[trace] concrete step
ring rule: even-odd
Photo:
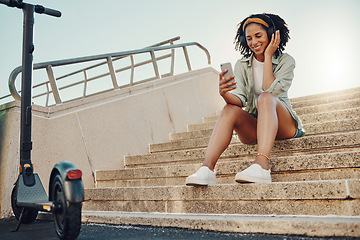
[[[305,124],[317,123],[326,122],[340,120],[350,119],[357,118],[360,116],[360,106],[356,108],[344,109],[314,114],[306,114],[301,116],[301,119],[304,125]]]
[[[331,98],[336,99],[337,97],[349,95],[360,92],[360,87],[356,87],[358,88],[353,88],[336,91],[317,94],[293,98],[291,100],[292,103],[299,102],[308,101],[312,101],[321,99],[326,98]]]
[[[215,127],[215,122],[208,128],[204,127],[204,129],[202,129],[190,131],[178,133],[174,133],[170,134],[170,141],[177,141],[189,139],[200,138],[210,137],[213,131],[214,125]]]
[[[344,109],[333,111],[326,112],[322,113],[312,114],[306,114],[301,116],[301,121],[302,119],[303,124],[318,123],[323,122],[340,120],[345,119],[357,118],[360,114],[360,108],[352,108],[348,109]],[[212,122],[214,123],[218,120],[219,116],[220,115],[215,115],[217,116],[205,117],[203,119],[203,123],[208,123]]]
[[[271,163],[272,178],[273,182],[309,181],[316,180],[353,179],[360,178],[360,148],[352,148],[345,151],[328,150],[324,151],[315,151],[311,153],[299,153],[295,155],[273,155],[271,159]],[[149,167],[117,170],[96,171],[95,175],[98,188],[107,187],[127,187],[160,186],[184,185],[186,177],[194,173],[203,163],[197,163],[195,164],[189,164]],[[220,160],[216,166],[217,180],[217,184],[228,184],[235,183],[234,178],[236,173],[248,167],[255,158],[252,156],[246,156],[231,160]]]
[[[190,163],[195,160],[202,159],[205,155],[208,139],[204,138],[205,139],[195,139],[187,141],[176,142],[176,145],[172,145],[173,150],[170,152],[159,152],[146,155],[130,156],[125,156],[125,162],[127,167],[135,167],[155,165],[160,165],[184,163]],[[302,138],[275,141],[272,153],[306,151],[311,151],[319,149],[326,149],[355,147],[360,146],[360,132],[358,129],[357,131],[306,136]],[[241,156],[256,154],[256,145],[248,145],[240,143],[232,144],[224,151],[220,158],[233,158]]]
[[[358,118],[346,119],[342,120],[323,122],[316,123],[310,124],[304,124],[304,128],[306,129],[306,133],[307,135],[311,135],[327,133],[342,132],[358,130],[360,129],[360,117]]]
[[[317,95],[313,96],[315,98],[306,99],[302,100],[292,99],[290,100],[294,109],[302,107],[313,106],[313,105],[326,104],[336,102],[344,101],[354,99],[359,99],[360,97],[360,87],[355,90],[343,93],[339,93],[334,95],[318,96]]]
[[[352,118],[354,119],[349,119],[338,121],[324,122],[316,124],[308,124],[304,125],[306,132],[306,136],[309,136],[317,134],[332,133],[340,132],[355,131],[360,129],[360,118]],[[149,152],[152,153],[168,151],[186,149],[190,149],[196,147],[207,147],[211,134],[207,136],[202,138],[194,138],[156,144],[149,144]],[[238,136],[234,133],[233,138],[231,143],[240,143]]]
[[[86,211],[112,211],[145,212],[186,213],[229,214],[255,214],[296,215],[335,215],[356,216],[360,215],[360,179],[349,179],[347,180],[307,181],[289,182],[279,182],[268,184],[227,184],[204,187],[172,186],[140,187],[112,188],[94,188],[85,190],[85,200],[82,207]]]
[[[297,114],[300,116],[307,114],[312,114],[323,113],[336,110],[340,110],[360,107],[360,99],[353,99],[345,101],[337,102],[336,102],[311,106],[298,108],[296,110]]]
[[[202,214],[152,213],[136,212],[132,213],[128,212],[110,211],[82,211],[82,221],[86,223],[97,223],[152,226],[184,228],[188,229],[205,230],[225,232],[250,233],[283,234],[290,235],[325,236],[335,236],[339,237],[343,236],[356,237],[360,237],[360,217],[338,216],[294,216],[280,215],[276,216],[272,215],[211,214]]]
[[[327,111],[322,111],[321,106],[298,108],[297,112],[303,123],[303,124],[307,124],[323,122],[339,120],[346,119],[356,118],[359,116],[360,106],[360,100],[354,100],[351,102],[355,102],[355,106],[351,106],[351,103],[346,102],[346,103],[342,102],[343,108],[340,107],[333,104],[325,104],[324,108],[327,108],[331,105],[335,108]],[[214,128],[215,124],[219,117],[219,115],[203,118],[203,123],[193,124],[188,125],[187,128],[188,131],[194,131],[207,129]],[[309,111],[312,109],[313,111]]]
[[[321,124],[322,123],[326,124],[326,122],[334,122],[331,124],[334,124],[341,119],[346,120],[357,118],[360,116],[360,108],[353,108],[355,109],[350,109],[338,111],[334,111],[326,113],[316,114],[310,114],[302,116],[302,119],[307,135],[311,134],[311,126],[316,126],[316,124]],[[191,131],[178,133],[174,133],[170,134],[170,141],[176,141],[189,139],[194,138],[199,138],[210,137],[219,116],[204,118],[204,123],[195,125],[197,126],[190,127],[190,129],[198,129]],[[319,133],[319,125],[317,125],[316,131],[313,133]],[[344,131],[340,129],[344,129],[341,125],[339,131]]]

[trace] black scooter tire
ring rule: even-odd
[[[25,208],[21,219],[21,223],[28,224],[33,223],[37,217],[38,213],[38,210],[31,208]],[[19,221],[22,210],[22,207],[17,206],[16,202],[17,196],[17,184],[14,185],[11,196],[11,204],[13,212],[16,218],[17,218]]]
[[[58,208],[53,215],[56,233],[60,239],[64,239],[69,240],[77,238],[80,232],[81,226],[81,213],[82,203],[72,203],[67,200],[64,191],[63,182],[61,177],[58,173],[54,178],[52,186],[52,197],[53,201],[58,207]]]

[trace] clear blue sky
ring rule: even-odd
[[[183,0],[179,1],[159,0],[134,0],[130,1],[118,0],[97,1],[93,0],[34,0],[33,3],[60,10],[63,15],[60,19],[42,15],[35,15],[35,45],[34,62],[39,62],[135,49],[177,36],[181,36],[181,42],[199,42],[209,50],[212,58],[212,67],[219,70],[219,63],[230,61],[234,64],[241,55],[234,50],[233,40],[237,24],[251,13],[271,12],[281,15],[289,25],[291,38],[285,50],[295,58],[297,64],[294,81],[290,91],[290,97],[295,97],[360,86],[360,79],[358,75],[360,47],[360,0],[264,0],[252,1],[230,0]],[[13,69],[21,64],[22,24],[22,14],[20,10],[0,5],[0,97],[8,93],[8,76]],[[207,66],[204,55],[199,51],[193,51],[190,57],[200,63],[194,67],[199,68]]]

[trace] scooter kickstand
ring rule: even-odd
[[[19,230],[21,223],[24,211],[25,211],[25,208],[22,208],[22,209],[18,222],[16,229],[11,231],[12,232],[17,232]]]

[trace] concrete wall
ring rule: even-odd
[[[139,155],[148,153],[148,144],[169,141],[169,134],[186,131],[187,124],[200,123],[203,116],[210,116],[223,107],[224,103],[218,92],[218,72],[211,68],[207,68],[175,76],[153,81],[107,93],[49,108],[33,106],[33,132],[32,136],[33,144],[32,158],[36,172],[38,172],[47,191],[50,171],[57,162],[67,160],[74,162],[83,172],[83,180],[85,187],[92,187],[96,185],[93,175],[94,170],[117,169],[124,168],[124,155]],[[19,158],[18,148],[19,144],[19,125],[20,103],[13,103],[3,107],[0,113],[0,152],[1,180],[0,187],[1,217],[7,217],[10,213],[10,196],[12,185],[16,180]]]
[[[13,185],[16,179],[18,173],[19,157],[19,141],[20,135],[19,131],[20,117],[20,111],[19,105],[13,103],[0,106],[0,206],[1,214],[0,218],[3,216],[9,216],[11,207],[10,200],[11,193]]]

